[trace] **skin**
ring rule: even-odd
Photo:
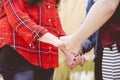
[[[80,49],[81,49],[80,46],[82,42],[90,36],[96,31],[100,28],[101,28],[104,23],[108,21],[108,20],[114,13],[120,1],[120,0],[108,0],[110,1],[106,0],[97,0],[95,4],[93,5],[88,14],[78,29],[73,34],[68,36],[64,36],[60,38],[63,42],[64,40],[65,48],[68,49],[70,52],[77,53],[75,54],[79,53]]]
[[[85,61],[85,60],[84,56],[77,55],[79,56],[75,57],[75,54],[71,52],[64,48],[61,48],[65,46],[64,45],[63,41],[59,40],[56,36],[53,35],[48,32],[49,33],[47,33],[41,37],[37,39],[40,41],[52,44],[57,47],[60,48],[62,52],[63,52],[66,57],[66,65],[71,69],[77,66],[78,65],[83,65]],[[73,60],[76,59],[76,61]]]
[[[114,13],[120,1],[118,0],[98,0],[93,6],[86,17],[84,21],[80,26],[77,31],[72,34],[72,35],[59,38],[63,41],[61,41],[56,37],[53,35],[49,33],[47,33],[38,39],[40,41],[41,41],[52,44],[57,47],[62,48],[62,50],[64,51],[62,52],[67,52],[65,51],[69,50],[69,53],[74,53],[77,54],[79,53],[81,49],[80,47],[81,43],[96,31],[101,27],[102,27],[102,26]],[[75,67],[71,65],[73,64],[72,63],[70,65],[71,67]],[[64,48],[68,49],[67,50],[63,49]],[[67,58],[70,59],[66,62],[70,62],[68,61],[71,59]],[[68,54],[68,53],[64,53],[66,54]],[[79,59],[76,60],[78,61]],[[78,64],[77,62],[75,63]],[[87,34],[86,32],[87,30]],[[81,63],[80,61],[79,63]],[[78,37],[79,36],[81,37]],[[69,64],[68,65],[69,67]]]

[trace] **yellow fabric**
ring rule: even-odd
[[[84,18],[85,15],[85,11],[87,0],[61,0],[61,3],[59,8],[59,12],[62,24],[63,28],[67,34],[71,34],[72,33],[77,29]]]

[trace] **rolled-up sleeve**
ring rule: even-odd
[[[90,40],[89,39],[85,40],[82,44],[82,46],[84,50],[83,54],[84,53],[89,52],[93,47],[93,42]]]
[[[34,41],[38,39],[37,38],[43,35],[47,32],[49,31],[45,28],[35,23],[29,16],[24,7],[24,5],[23,0],[3,0],[4,6],[5,11],[8,19],[8,21],[12,27],[13,29],[14,30],[15,30],[18,35],[22,37],[20,38],[23,38],[27,43],[32,44],[33,44]]]

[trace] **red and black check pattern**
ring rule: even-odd
[[[46,0],[46,3],[41,6],[37,6],[31,7],[23,0],[2,0],[2,13],[0,16],[0,47],[4,46],[5,45],[10,45],[15,49],[27,60],[31,63],[38,66],[45,68],[53,68],[58,66],[58,49],[52,45],[37,41],[37,39],[43,35],[47,32],[49,32],[53,34],[58,37],[62,35],[65,35],[64,31],[62,30],[60,20],[58,16],[58,12],[56,8],[55,7],[55,0]]]

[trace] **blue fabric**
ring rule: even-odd
[[[46,69],[48,70],[44,69],[40,68],[40,67],[26,66],[20,66],[20,67],[12,65],[10,66],[6,65],[5,67],[4,65],[4,70],[1,71],[3,76],[3,79],[6,80],[53,80],[54,69]]]
[[[28,67],[21,67],[9,66],[5,65],[7,66],[3,66],[5,67],[3,71],[2,72],[3,78],[6,80],[34,80],[34,73],[32,68]]]
[[[96,57],[98,49],[98,31],[96,32],[90,37],[82,43],[83,49],[84,47],[84,52],[88,52],[89,51],[93,48],[94,48],[94,52],[95,56]]]
[[[87,6],[86,9],[86,13],[88,13],[88,12],[94,3],[94,0],[88,0]]]
[[[53,80],[54,69],[44,69],[40,67],[34,66],[32,65],[27,61],[20,55],[19,54],[19,53],[14,50],[14,49],[7,45],[5,45],[5,46],[1,48],[0,54],[4,54],[3,57],[4,60],[1,62],[0,63],[0,70],[4,79],[5,80]]]

